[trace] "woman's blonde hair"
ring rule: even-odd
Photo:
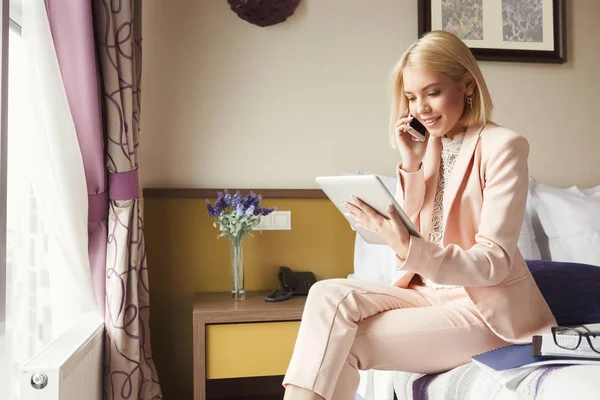
[[[489,121],[493,107],[491,97],[480,69],[472,53],[462,40],[453,34],[443,31],[432,31],[423,36],[410,46],[402,56],[392,71],[390,79],[390,106],[391,110],[390,123],[390,140],[393,147],[395,147],[395,125],[408,108],[408,101],[404,93],[403,71],[407,66],[421,68],[426,68],[447,74],[456,81],[460,81],[467,72],[473,77],[475,85],[473,92],[472,108],[465,102],[464,110],[459,122],[465,126],[482,125]]]

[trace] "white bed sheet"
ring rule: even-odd
[[[557,367],[548,369],[542,368],[536,370],[529,375],[520,383],[515,391],[509,390],[502,386],[490,376],[474,364],[470,363],[447,372],[436,377],[427,387],[427,400],[555,400],[600,399],[600,365],[573,366]],[[413,382],[422,375],[396,371],[394,378],[394,386],[398,400],[413,400]]]

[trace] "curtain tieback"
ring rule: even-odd
[[[109,180],[110,196],[108,190],[101,193],[88,195],[88,222],[105,221],[108,216],[108,204],[109,200],[130,200],[139,198],[139,192],[138,169],[121,173],[108,173]]]
[[[139,191],[138,170],[136,169],[131,171],[119,173],[108,173],[109,183],[109,200],[131,200],[139,198]]]

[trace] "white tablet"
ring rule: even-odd
[[[346,211],[345,202],[353,202],[352,195],[358,198],[382,215],[388,217],[388,205],[393,205],[403,223],[410,234],[417,237],[422,237],[412,222],[377,175],[345,175],[343,176],[320,176],[315,179],[325,193],[338,209],[345,215]],[[374,244],[387,244],[376,234],[356,226],[358,223],[348,216],[344,215],[351,225],[367,243]]]

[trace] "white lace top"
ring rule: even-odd
[[[464,138],[464,133],[456,135],[452,138],[441,137],[442,149],[440,164],[440,169],[438,177],[436,193],[433,210],[429,240],[441,246],[443,245],[444,217],[444,211],[443,206],[445,190],[449,181]],[[423,278],[424,283],[429,287],[438,288],[446,288],[455,286],[437,284],[428,279]]]

